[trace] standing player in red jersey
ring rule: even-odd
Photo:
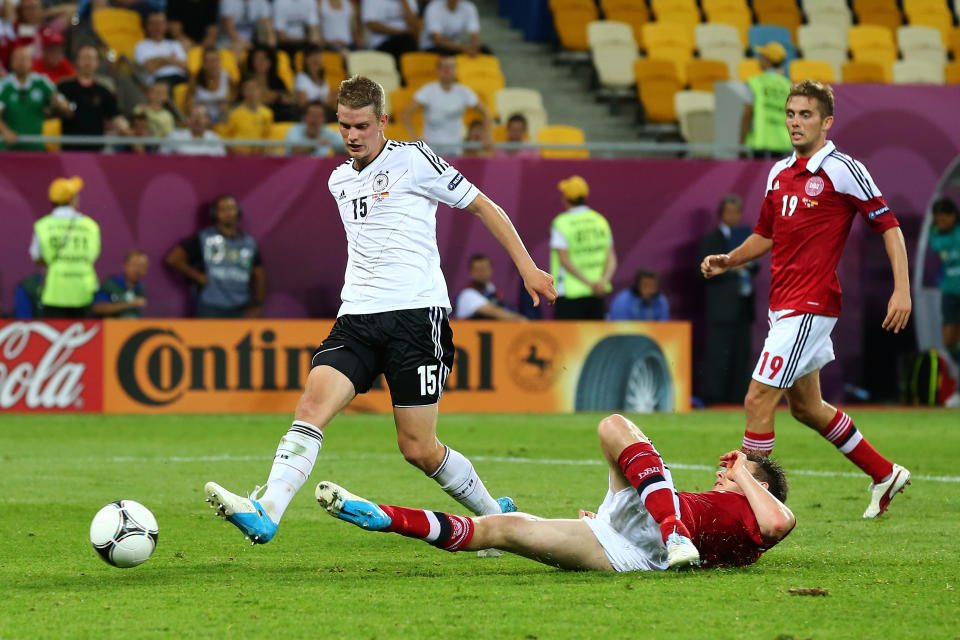
[[[496,547],[561,569],[620,571],[680,569],[687,567],[744,566],[755,562],[761,554],[782,540],[795,526],[794,514],[784,505],[788,486],[783,470],[767,457],[735,451],[723,455],[712,491],[697,493],[677,493],[670,472],[649,440],[632,422],[619,415],[610,415],[599,423],[598,431],[601,447],[609,467],[608,491],[596,514],[581,510],[579,519],[544,519],[521,513],[469,517],[374,503],[326,480],[315,489],[318,502],[333,516],[372,531],[392,532],[422,540],[448,551],[468,551]]]
[[[864,165],[839,151],[826,136],[833,122],[834,99],[831,87],[807,79],[792,86],[786,104],[786,123],[795,153],[775,164],[768,176],[761,213],[752,235],[728,254],[706,256],[700,265],[704,277],[710,278],[755,259],[772,250],[772,273],[768,316],[769,332],[745,398],[746,428],[741,449],[768,455],[774,447],[774,414],[781,397],[785,394],[794,418],[818,432],[872,478],[870,503],[862,517],[870,519],[885,511],[891,499],[909,483],[910,471],[880,455],[855,427],[850,417],[822,399],[819,369],[835,358],[830,334],[841,311],[841,287],[835,270],[855,216],[860,215],[875,233],[881,233],[894,276],[894,289],[881,327],[896,334],[907,326],[911,310],[907,255],[899,224]]]

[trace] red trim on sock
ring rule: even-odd
[[[680,519],[674,494],[675,489],[672,485],[649,491],[651,483],[666,483],[663,461],[653,446],[644,442],[637,442],[630,445],[623,450],[618,458],[618,462],[626,478],[643,498],[643,490],[649,490],[644,499],[644,505],[650,515],[659,523],[664,542],[669,534],[675,531],[690,538],[689,532]]]
[[[775,432],[757,433],[745,430],[742,443],[741,450],[745,452],[754,451],[761,453],[763,455],[769,455],[773,450],[775,439]]]

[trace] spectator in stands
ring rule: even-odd
[[[130,136],[133,138],[148,138],[152,137],[149,121],[145,113],[133,113],[130,118]],[[126,145],[119,146],[117,150],[122,153],[147,154],[153,153],[157,151],[159,145],[151,144],[146,144],[134,141]]]
[[[457,297],[453,315],[457,319],[494,319],[503,320],[526,321],[526,317],[515,312],[507,307],[492,280],[493,273],[491,261],[485,254],[474,254],[469,261],[469,269],[470,283]]]
[[[784,76],[782,66],[786,56],[786,50],[779,42],[771,41],[765,45],[756,48],[755,52],[759,60],[762,73],[746,80],[749,90],[741,121],[741,141],[752,149],[754,157],[763,158],[777,157],[788,154],[793,149],[788,130],[784,125],[784,109],[791,86],[790,80]]]
[[[166,152],[182,155],[223,156],[227,153],[219,135],[208,128],[210,123],[206,107],[201,104],[196,104],[191,107],[187,120],[188,129],[176,129],[168,136],[168,140],[177,142],[164,147]],[[216,142],[219,144],[206,144],[198,141]]]
[[[267,107],[262,104],[260,84],[254,78],[249,78],[242,83],[241,88],[242,100],[241,104],[232,110],[227,120],[224,137],[238,139],[268,139],[273,122],[273,112]],[[263,154],[264,147],[251,147],[233,146],[227,151],[231,154]]]
[[[21,0],[15,11],[15,19],[12,26],[13,33],[12,48],[30,46],[33,59],[39,59],[42,55],[44,43],[44,35],[57,32],[62,36],[65,24],[62,19],[57,21],[56,27],[47,22],[57,17],[46,13],[40,0]]]
[[[15,290],[15,318],[19,320],[42,318],[42,305],[41,298],[44,280],[44,274],[41,270],[29,275],[19,282]]]
[[[474,56],[481,52],[490,53],[489,49],[481,45],[479,30],[479,18],[477,9],[473,2],[466,0],[431,0],[424,11],[424,23],[420,38],[420,48],[426,50],[448,55],[465,54]]]
[[[343,153],[345,149],[342,136],[337,132],[329,130],[326,126],[326,106],[320,101],[309,103],[305,108],[302,122],[296,124],[289,128],[284,139],[297,145],[287,148],[286,153],[290,155],[310,155],[322,157]]]
[[[75,74],[75,68],[64,55],[64,39],[61,33],[48,27],[44,27],[42,56],[34,61],[32,71],[45,75],[55,84],[65,77],[69,77]]]
[[[157,81],[147,88],[147,103],[135,106],[134,114],[141,113],[146,116],[150,125],[151,137],[165,138],[174,130],[175,126],[173,115],[166,107],[169,97],[169,87],[165,82]]]
[[[273,0],[273,21],[278,47],[288,52],[292,57],[297,51],[301,51],[312,45],[318,46],[322,44],[317,0]]]
[[[19,47],[12,52],[10,61],[11,73],[0,80],[0,130],[5,148],[13,150],[45,150],[42,143],[16,143],[20,134],[41,135],[48,108],[64,113],[70,109],[68,104],[47,77],[31,71],[33,60],[30,47]]]
[[[929,243],[930,249],[936,253],[941,260],[942,272],[940,280],[943,341],[946,348],[956,362],[960,365],[960,224],[958,224],[958,209],[956,204],[948,198],[940,198],[932,206],[933,218]]]
[[[99,53],[94,45],[82,45],[76,53],[76,77],[63,79],[58,85],[58,89],[68,102],[70,111],[62,117],[62,134],[67,135],[82,135],[103,136],[108,130],[121,135],[130,135],[130,129],[128,123],[119,113],[114,93],[99,81],[95,76],[99,63]],[[66,148],[70,150],[100,151],[104,145],[98,144],[72,145]]]
[[[364,44],[364,38],[359,19],[358,11],[351,0],[318,0],[322,40],[327,48],[343,53],[348,50],[362,48]]]
[[[465,142],[478,144],[479,146],[465,147],[462,153],[463,157],[491,157],[494,153],[492,141],[489,128],[485,122],[480,117],[472,120],[468,126]]]
[[[171,86],[187,81],[187,56],[183,46],[179,41],[166,38],[167,22],[165,14],[159,11],[155,11],[148,14],[145,20],[145,30],[147,37],[135,45],[134,56],[136,63],[144,68],[154,82],[165,82]]]
[[[336,108],[336,92],[332,90],[325,76],[323,50],[318,47],[311,47],[305,53],[303,70],[296,75],[294,86],[294,92],[298,106],[302,109],[309,103],[320,102],[324,104],[328,111],[335,114]]]
[[[658,274],[651,270],[641,269],[636,272],[633,283],[630,287],[620,292],[612,301],[607,319],[615,321],[624,320],[651,321],[666,321],[670,320],[669,303],[665,296],[660,292]]]
[[[272,110],[274,121],[292,121],[298,119],[298,110],[295,99],[289,88],[279,76],[277,72],[276,52],[257,46],[248,54],[246,69],[246,78],[256,81],[261,90],[262,102]]]
[[[481,114],[488,132],[492,129],[491,114],[472,89],[457,82],[457,67],[455,58],[451,56],[441,56],[437,63],[437,81],[431,82],[418,89],[409,105],[402,112],[402,123],[411,139],[417,139],[413,121],[415,113],[420,110],[424,110],[424,122],[422,139],[432,146],[437,147],[440,153],[460,153],[461,146],[464,112],[469,108],[474,108]]]
[[[511,143],[528,143],[528,123],[526,117],[520,113],[515,113],[508,118],[506,125],[506,131],[507,135],[506,142]],[[497,155],[507,156],[517,158],[534,158],[538,159],[541,157],[539,151],[531,148],[532,149],[506,149],[497,152]]]
[[[41,300],[44,318],[73,318],[88,317],[93,298],[98,286],[94,263],[99,256],[101,247],[100,229],[95,220],[77,211],[78,195],[84,186],[80,177],[54,179],[48,190],[49,201],[55,208],[35,223],[29,254],[36,265],[46,268],[46,276],[42,289]]]
[[[272,8],[269,0],[220,0],[220,19],[223,30],[237,59],[240,60],[245,51],[255,43],[271,48],[275,48],[277,43],[275,31],[273,27]]]
[[[148,270],[148,257],[143,251],[137,250],[128,251],[124,261],[122,273],[107,278],[102,284],[100,289],[94,297],[92,310],[94,316],[106,318],[141,318],[146,304],[145,291],[142,281]]]
[[[420,28],[420,22],[416,0],[362,0],[362,21],[369,33],[368,44],[370,48],[390,53],[398,60],[403,53],[418,50],[417,36]]]
[[[189,113],[193,105],[201,105],[205,107],[211,122],[218,123],[225,119],[230,106],[236,98],[236,87],[223,67],[219,51],[213,47],[204,49],[202,65],[198,72],[191,77],[185,99],[185,110]]]
[[[228,194],[216,199],[210,208],[213,224],[179,243],[166,255],[166,264],[176,272],[195,283],[197,296],[197,318],[227,318],[260,317],[265,296],[265,275],[261,256],[256,240],[242,231],[239,226],[242,213],[236,199]]]
[[[188,50],[194,46],[211,47],[215,45],[218,33],[217,25],[219,16],[217,2],[210,0],[166,0],[166,14],[171,38],[180,42],[184,48]]]
[[[703,399],[706,404],[741,404],[746,394],[752,368],[752,326],[755,320],[755,290],[753,279],[759,269],[757,262],[750,262],[742,267],[707,280],[705,284],[706,353],[703,383]],[[740,226],[743,206],[741,197],[728,193],[718,205],[719,226],[700,239],[700,260],[709,255],[726,254],[741,244],[751,233],[751,228]]]
[[[604,216],[588,207],[585,202],[589,194],[589,186],[583,178],[575,175],[558,183],[566,209],[553,220],[550,234],[551,269],[559,296],[556,302],[554,315],[555,319],[604,319],[604,298],[611,290],[610,282],[617,267],[617,260],[610,226]]]

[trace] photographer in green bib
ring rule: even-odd
[[[36,264],[47,268],[41,296],[43,318],[89,318],[93,298],[99,286],[94,264],[102,250],[99,224],[77,210],[78,194],[83,187],[83,180],[78,177],[54,179],[49,188],[49,200],[54,207],[53,211],[36,222],[29,254]]]
[[[550,245],[551,251],[551,271],[559,296],[555,304],[554,319],[601,320],[605,317],[604,298],[612,289],[610,281],[617,267],[617,262],[610,226],[604,216],[586,205],[586,199],[589,194],[588,183],[581,177],[575,175],[557,184],[567,209],[553,220],[551,227]]]
[[[785,125],[784,109],[791,86],[791,82],[783,73],[782,66],[787,56],[784,46],[774,40],[763,46],[754,48],[763,72],[748,79],[749,103],[745,107],[741,122],[741,141],[751,149],[754,158],[775,158],[788,155],[793,149],[789,133]]]

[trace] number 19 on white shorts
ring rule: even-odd
[[[797,312],[793,310],[768,310],[769,331],[753,374],[753,379],[766,385],[785,389],[791,387],[797,379],[825,365],[835,358],[830,334],[838,319],[834,317]]]

